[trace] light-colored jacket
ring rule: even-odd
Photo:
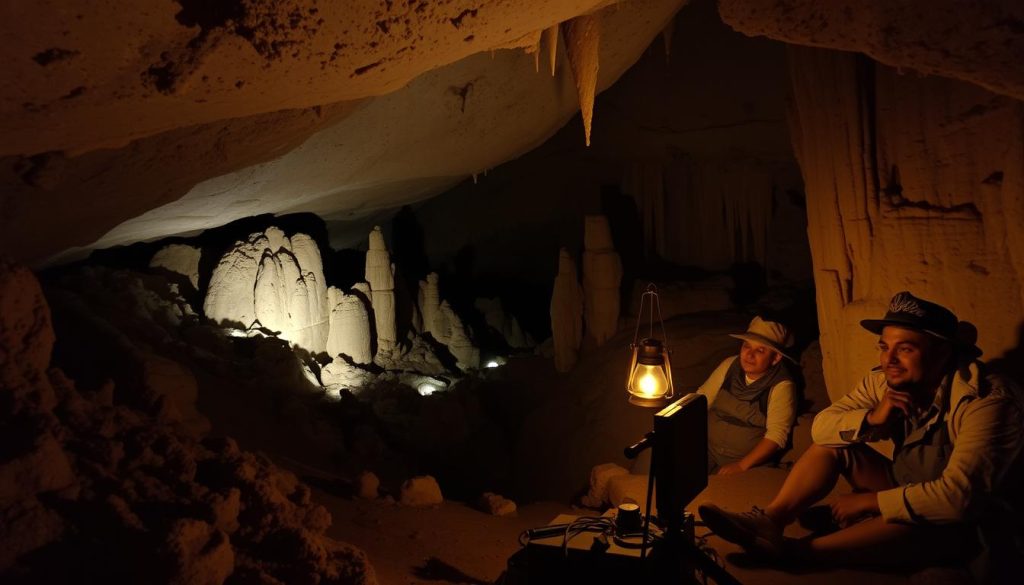
[[[1010,382],[995,375],[980,379],[977,363],[973,363],[954,375],[950,386],[949,407],[943,415],[953,448],[944,471],[938,479],[896,487],[876,494],[881,514],[888,522],[945,524],[973,519],[986,507],[993,492],[1020,452],[1023,442],[1024,422],[1019,390]],[[871,443],[876,450],[891,457],[893,449],[891,441],[873,441],[871,429],[864,419],[869,411],[882,400],[888,388],[882,371],[876,369],[863,379],[853,391],[817,415],[812,426],[812,437],[816,444],[835,447],[856,443]]]

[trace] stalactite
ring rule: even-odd
[[[676,21],[673,16],[666,25],[662,32],[662,37],[664,44],[666,63],[670,59],[673,37],[674,37]]]
[[[565,25],[565,34],[568,57],[578,92],[585,133],[586,146],[590,146],[594,102],[596,94],[599,64],[600,20],[598,14],[581,16],[573,19]]]
[[[576,265],[568,251],[563,247],[560,251],[558,272],[555,278],[550,308],[550,314],[555,365],[556,370],[560,372],[568,372],[576,363],[583,333],[583,325],[582,321],[584,298],[578,279]]]
[[[559,25],[555,24],[544,31],[543,37],[548,49],[548,53],[551,75],[556,76],[557,51],[559,30]]]

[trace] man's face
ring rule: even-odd
[[[781,360],[781,355],[771,348],[763,344],[753,341],[745,340],[740,351],[740,361],[741,367],[747,376],[754,378],[760,377],[769,369]]]
[[[893,326],[885,326],[879,340],[880,361],[888,386],[896,390],[906,391],[916,388],[923,382],[933,382],[942,369],[947,355],[943,350],[943,345],[931,336],[922,332]]]

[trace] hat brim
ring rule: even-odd
[[[738,339],[756,342],[769,347],[793,363],[799,363],[796,358],[788,353],[787,349],[780,346],[772,340],[755,333],[745,332],[744,333],[728,334],[730,336]]]
[[[895,319],[866,319],[859,321],[862,327],[871,332],[880,335],[886,326],[893,326],[922,332],[946,341],[956,343],[957,340],[941,333],[925,328],[920,327],[912,323]]]
[[[861,326],[870,332],[880,335],[886,326],[893,326],[918,331],[948,342],[952,343],[959,352],[964,355],[976,359],[982,355],[983,351],[974,343],[939,333],[929,329],[919,327],[903,321],[891,319],[865,319],[860,322]]]

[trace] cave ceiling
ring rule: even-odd
[[[353,1],[345,2],[238,0],[228,2],[107,0],[98,2],[6,2],[0,9],[4,82],[0,91],[0,185],[0,247],[13,256],[37,264],[73,257],[90,249],[196,231],[254,214],[311,211],[333,220],[355,219],[434,195],[463,180],[520,155],[542,142],[579,111],[579,98],[566,47],[574,18],[599,18],[597,91],[607,87],[629,68],[671,20],[686,0]],[[863,52],[887,64],[966,80],[1006,95],[1024,98],[1024,9],[1019,2],[814,2],[810,0],[720,0],[722,20],[740,32],[795,43]],[[562,24],[553,77],[548,69],[549,30]]]

